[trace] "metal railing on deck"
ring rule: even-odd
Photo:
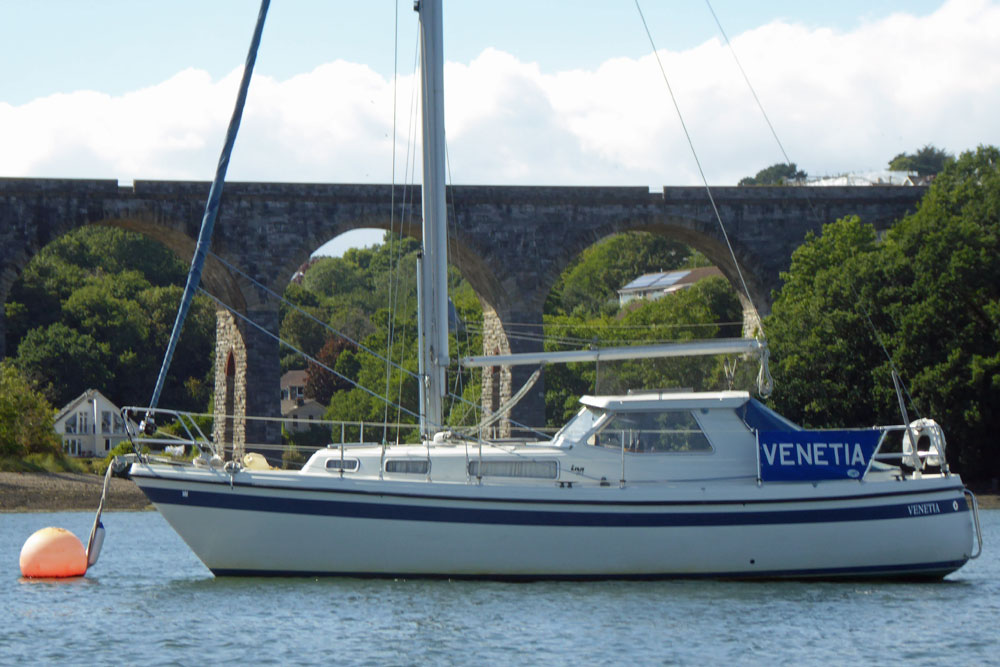
[[[305,420],[289,418],[244,416],[238,417],[226,416],[222,419],[241,421],[244,426],[252,422],[277,422],[283,424],[282,443],[242,442],[236,445],[231,441],[218,441],[204,431],[214,424],[216,414],[196,413],[158,408],[152,411],[145,407],[128,406],[121,409],[127,425],[126,432],[138,451],[145,447],[157,454],[177,453],[167,448],[183,447],[183,455],[175,458],[189,458],[193,453],[210,457],[217,456],[224,461],[242,458],[247,453],[255,452],[264,455],[269,463],[296,470],[317,450],[333,446],[348,447],[419,443],[419,425],[411,423],[319,420]],[[154,433],[146,433],[135,427],[135,416],[151,415],[156,426]],[[322,443],[296,442],[296,438],[318,438],[317,429],[325,430],[327,436]],[[222,433],[231,428],[231,424],[222,426]]]

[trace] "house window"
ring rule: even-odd
[[[111,439],[106,438],[105,440],[104,438],[105,447],[105,451],[110,451],[111,447]]]
[[[77,418],[75,414],[68,417],[65,422],[64,429],[65,433],[69,434],[73,434],[77,433]]]
[[[101,433],[112,433],[112,412],[106,410],[101,412]]]
[[[89,425],[88,414],[85,412],[79,412],[77,415],[78,421],[79,433],[84,434],[89,433]]]
[[[64,439],[63,448],[66,453],[72,456],[79,456],[81,453],[81,440],[74,438]]]
[[[119,414],[113,414],[113,427],[116,434],[125,432],[124,421]]]

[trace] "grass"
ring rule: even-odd
[[[0,471],[7,472],[68,472],[81,473],[92,472],[91,467],[84,462],[71,459],[62,455],[50,453],[45,454],[31,454],[23,458],[0,457]]]

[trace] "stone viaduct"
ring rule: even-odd
[[[680,240],[704,253],[736,287],[737,273],[703,187],[668,187],[658,192],[642,187],[569,187],[457,186],[450,188],[450,260],[475,289],[484,308],[485,353],[539,350],[542,343],[507,334],[541,331],[543,304],[557,277],[581,251],[604,237],[638,229]],[[396,201],[396,219],[415,219],[406,233],[419,238],[419,189],[384,185],[347,185],[228,182],[215,229],[212,252],[280,294],[295,271],[323,242],[356,228],[388,228]],[[127,187],[110,180],[0,179],[0,359],[4,354],[4,305],[12,285],[35,253],[57,237],[77,227],[94,224],[112,225],[140,232],[169,246],[187,262],[192,254],[210,184],[203,182],[138,181]],[[916,207],[924,187],[713,187],[713,194],[752,297],[763,314],[769,312],[771,291],[807,232],[818,231],[822,224],[852,213],[882,229]],[[225,310],[219,310],[216,363],[216,407],[238,417],[234,420],[216,420],[216,436],[236,441],[273,442],[278,438],[277,426],[270,422],[249,434],[240,415],[278,416],[279,344]],[[210,258],[202,281],[207,290],[265,329],[278,332],[278,303],[249,281]],[[503,401],[531,372],[523,366],[484,372],[484,402]],[[530,425],[544,424],[543,388],[540,383],[515,410],[512,419]],[[400,213],[406,205],[414,214]]]

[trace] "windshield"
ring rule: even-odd
[[[604,413],[595,411],[587,407],[585,407],[553,437],[553,443],[558,446],[562,446],[576,443],[582,441],[583,437],[594,428],[596,422]]]

